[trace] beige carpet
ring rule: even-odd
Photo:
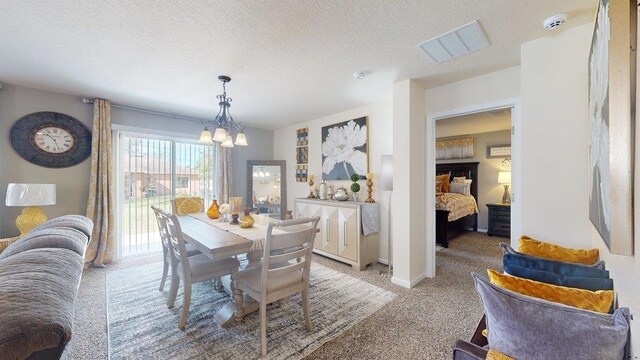
[[[442,359],[450,358],[452,344],[459,338],[468,339],[482,315],[481,305],[473,287],[470,273],[474,271],[484,273],[487,267],[501,270],[501,253],[497,244],[508,240],[488,237],[481,233],[469,233],[452,241],[449,248],[437,252],[437,276],[432,279],[426,279],[411,290],[391,284],[388,278],[379,274],[387,272],[387,267],[379,264],[360,272],[354,270],[349,266],[318,256],[313,257],[315,262],[396,293],[397,297],[379,310],[309,355],[306,359],[329,359],[340,358],[363,359],[381,358]],[[88,269],[83,276],[76,309],[76,320],[72,341],[65,354],[66,359],[107,359],[107,326],[105,276],[107,272],[161,260],[155,255],[120,262],[105,269]]]

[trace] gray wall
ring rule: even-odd
[[[474,158],[459,160],[440,160],[436,162],[439,163],[472,162],[476,161],[480,162],[478,169],[478,206],[480,211],[478,221],[478,228],[486,230],[488,226],[488,209],[485,204],[501,202],[504,190],[503,186],[497,183],[498,177],[498,173],[501,169],[502,158],[494,159],[488,159],[486,155],[487,146],[494,145],[511,144],[511,139],[510,130],[499,131],[468,135],[474,138]]]
[[[73,167],[61,169],[50,169],[34,165],[24,160],[13,150],[9,138],[10,128],[17,119],[30,113],[42,111],[53,111],[68,114],[92,128],[92,105],[82,104],[80,97],[12,85],[4,83],[0,92],[0,177],[0,237],[14,236],[18,233],[14,221],[22,208],[4,206],[7,184],[11,182],[52,183],[57,184],[57,205],[43,208],[47,215],[51,218],[65,214],[84,214],[88,195],[88,179],[90,168],[89,160]],[[273,159],[273,131],[267,130],[248,128],[246,132],[249,144],[247,148],[237,147],[232,150],[234,196],[245,196],[246,188],[246,159]],[[203,127],[199,122],[113,108],[111,121],[115,124],[179,133],[199,135]]]

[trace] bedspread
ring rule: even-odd
[[[441,193],[436,195],[436,210],[444,210],[449,211],[448,218],[449,222],[457,220],[468,215],[477,213],[479,212],[476,200],[473,196],[469,196],[456,193]]]

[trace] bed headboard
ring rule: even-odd
[[[452,181],[454,177],[459,177],[463,176],[467,178],[472,180],[470,192],[474,197],[477,202],[478,198],[478,168],[479,162],[463,162],[459,163],[448,163],[436,164],[436,175],[450,174],[450,181]]]

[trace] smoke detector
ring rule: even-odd
[[[567,14],[558,14],[553,16],[552,16],[544,20],[543,25],[543,27],[547,30],[553,30],[567,21]]]
[[[365,78],[366,74],[365,72],[359,71],[361,72],[357,72],[353,73],[353,75],[354,79],[359,80],[361,80]]]

